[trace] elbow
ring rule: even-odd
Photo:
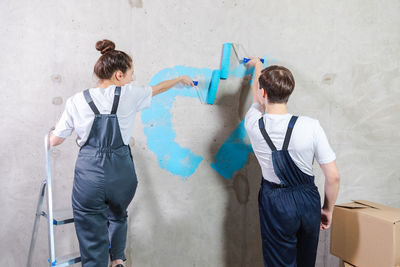
[[[337,173],[329,177],[329,179],[328,179],[331,184],[334,184],[339,185],[340,183],[340,175]]]
[[[51,146],[55,146],[59,144],[55,141],[57,140],[54,140],[54,137],[53,139],[51,135],[49,142]]]
[[[61,144],[62,141],[59,140],[61,139],[53,135],[52,134],[49,138],[49,142],[51,146],[56,146],[60,144]]]
[[[339,173],[335,178],[335,183],[339,185],[340,183],[340,179],[341,181]]]

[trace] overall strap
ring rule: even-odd
[[[277,150],[275,146],[271,140],[265,129],[264,121],[262,116],[259,120],[259,128],[264,138],[271,150],[271,151],[275,151]]]
[[[87,102],[92,110],[95,114],[100,114],[99,110],[98,110],[93,101],[93,100],[90,95],[89,90],[90,89],[86,89],[83,93],[84,96]]]
[[[115,88],[114,97],[113,105],[112,107],[111,114],[116,114],[119,102],[121,91],[121,87],[117,87]]]
[[[298,118],[298,116],[292,116],[289,122],[285,137],[284,142],[282,149],[283,150],[287,150],[288,148],[289,143],[294,126]]]

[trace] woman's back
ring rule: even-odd
[[[83,92],[79,92],[71,97],[67,100],[65,110],[60,119],[55,131],[55,135],[65,138],[71,135],[73,130],[77,133],[78,137],[77,142],[79,146],[83,146],[87,139],[93,123],[94,114],[84,97]],[[136,112],[137,112],[151,105],[152,89],[150,86],[135,86],[132,82],[121,87],[121,94],[117,111],[117,115],[124,144],[128,145],[133,129],[134,120]],[[101,114],[110,114],[114,100],[115,84],[106,88],[90,88],[89,91],[94,103]]]

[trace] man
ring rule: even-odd
[[[289,114],[286,105],[295,85],[294,77],[289,70],[280,66],[270,66],[262,70],[262,64],[258,58],[253,58],[246,64],[254,69],[254,81],[252,87],[254,96],[252,105],[246,115],[245,126],[255,154],[261,167],[263,177],[258,199],[264,263],[265,266],[314,266],[318,242],[319,230],[329,229],[331,222],[333,207],[338,194],[340,179],[335,161],[336,157],[318,120],[303,116],[299,117]],[[320,165],[325,177],[325,196],[322,210],[319,193],[314,183],[314,178],[312,167],[314,157]]]

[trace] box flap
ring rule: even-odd
[[[400,222],[400,209],[395,209],[397,208],[390,207],[364,200],[356,200],[355,203],[367,206],[373,208],[362,212],[367,213],[374,216],[377,216],[382,219],[390,222],[395,223]]]
[[[372,216],[377,217],[385,221],[392,223],[396,223],[400,222],[400,209],[398,209],[386,206],[372,202],[364,200],[356,200],[350,203],[340,204],[336,205],[337,207],[341,207],[341,208],[358,210],[363,213]]]
[[[384,209],[387,207],[379,204],[364,200],[353,200],[354,202],[355,203],[366,206],[371,208],[380,209]]]
[[[367,205],[365,205],[361,203],[351,202],[352,203],[336,204],[337,207],[339,207],[352,209],[356,209],[369,208],[369,206]]]
[[[343,262],[344,267],[356,267],[356,266],[344,261]]]

